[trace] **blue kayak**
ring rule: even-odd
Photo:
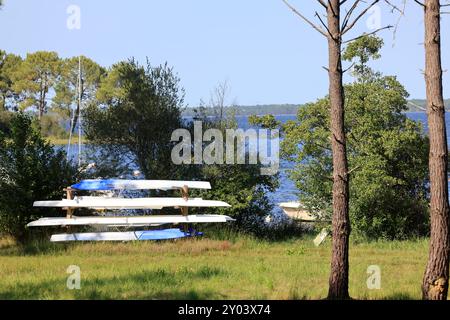
[[[78,190],[86,190],[95,191],[106,190],[125,189],[129,184],[127,180],[127,182],[119,180],[113,179],[105,179],[103,180],[83,180],[80,182],[72,185],[71,187]]]
[[[156,189],[165,190],[178,189],[186,187],[196,189],[211,189],[210,183],[205,181],[191,181],[169,180],[137,180],[115,179],[89,179],[87,180],[83,180],[71,186],[73,189],[90,191],[113,190],[121,190],[125,189],[132,190]]]
[[[185,232],[176,228],[160,230],[133,231],[123,232],[100,232],[86,233],[56,234],[52,235],[50,241],[55,242],[80,241],[129,241],[160,240],[166,240],[198,236],[202,236],[203,232],[198,232],[194,230],[190,230]]]
[[[136,236],[137,240],[163,240],[180,238],[196,236],[201,236],[203,233],[195,231],[185,232],[181,231],[180,229],[174,228],[172,229],[158,230],[140,231],[136,231],[134,232]]]

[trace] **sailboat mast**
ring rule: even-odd
[[[82,115],[81,108],[81,101],[82,97],[81,88],[81,56],[79,56],[78,80],[78,130],[78,166],[80,169],[81,165],[81,131],[82,133],[81,126],[81,119]]]

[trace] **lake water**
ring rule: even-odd
[[[279,171],[280,183],[280,187],[276,191],[269,194],[270,199],[276,204],[281,202],[292,201],[296,201],[298,197],[298,192],[293,181],[289,179],[288,172],[293,167],[293,163],[286,161],[281,160]],[[427,117],[426,113],[420,112],[411,112],[406,114],[409,118],[415,121],[419,121],[423,123],[425,131],[428,132],[427,123]],[[248,116],[237,116],[236,118],[239,127],[245,130],[252,127],[248,122]],[[289,120],[295,120],[296,116],[294,115],[277,115],[275,118],[283,123]],[[446,112],[447,133],[450,133],[450,114]],[[74,146],[71,148],[72,156],[76,156],[77,148]]]
[[[292,169],[293,163],[286,161],[281,161],[279,173],[280,173],[280,187],[274,192],[268,195],[275,204],[282,202],[292,201],[296,201],[298,198],[298,192],[293,181],[289,178],[288,173],[289,169]],[[426,113],[422,112],[410,112],[405,114],[412,120],[422,122],[425,131],[428,132],[427,121],[427,117]],[[239,127],[246,129],[251,127],[248,122],[248,116],[237,116],[237,119]],[[297,116],[293,115],[278,115],[274,117],[283,123],[289,120],[295,120]],[[447,135],[450,131],[450,114],[446,112]],[[447,136],[447,140],[449,140],[449,136]]]

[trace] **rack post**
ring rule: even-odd
[[[66,191],[66,199],[69,200],[73,200],[73,194],[74,190],[70,187],[68,187],[63,190]],[[66,218],[72,218],[73,210],[73,209],[69,207],[66,207],[62,209],[65,210],[66,210]]]
[[[188,201],[189,195],[189,190],[187,185],[185,185],[181,188],[181,192],[182,198],[186,201]],[[183,216],[187,216],[188,214],[188,207],[186,206],[181,206],[180,208]],[[185,232],[189,232],[189,229],[188,224],[183,224],[184,233]]]
[[[189,190],[187,185],[185,185],[181,188],[181,192],[182,198],[186,201],[188,201],[189,197]],[[188,208],[187,206],[183,207],[182,205],[181,209],[182,215],[187,216],[188,214]]]

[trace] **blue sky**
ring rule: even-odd
[[[241,105],[279,103],[304,103],[325,95],[328,89],[328,77],[322,66],[327,64],[326,39],[304,23],[279,0],[152,0],[148,1],[76,0],[4,0],[4,6],[0,12],[0,49],[22,55],[39,50],[54,50],[62,57],[86,55],[105,67],[132,56],[144,63],[146,55],[154,65],[167,61],[179,75],[183,86],[186,90],[186,102],[192,107],[201,99],[208,100],[212,89],[221,81],[227,80],[230,86],[229,102],[234,100]],[[423,98],[425,94],[423,76],[421,71],[424,67],[423,46],[423,11],[412,1],[408,0],[406,15],[402,18],[394,41],[392,32],[386,30],[382,33],[385,43],[382,59],[372,65],[386,74],[396,75],[410,93],[412,98]],[[450,36],[450,16],[446,15],[443,20],[443,69],[449,68]],[[290,0],[293,5],[313,19],[314,12],[322,9],[314,0]],[[69,30],[66,23],[70,15],[66,12],[69,5],[77,5],[80,9],[81,29]],[[397,22],[398,15],[381,6],[380,24],[384,25]],[[363,19],[359,25],[348,37],[369,30],[367,25],[371,20]],[[444,93],[449,96],[449,76],[447,71],[444,75]]]

